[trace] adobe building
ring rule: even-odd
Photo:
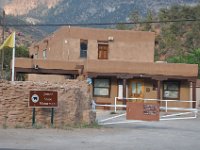
[[[97,103],[108,104],[114,104],[114,97],[132,97],[139,98],[160,99],[183,100],[189,100],[192,96],[191,100],[196,101],[196,83],[198,72],[198,65],[194,64],[177,64],[162,62],[154,62],[155,34],[156,33],[150,32],[126,30],[100,29],[73,27],[61,27],[61,28],[36,44],[32,45],[29,51],[32,58],[17,58],[15,69],[16,73],[28,73],[29,75],[28,80],[32,80],[41,81],[39,80],[56,81],[61,82],[69,78],[76,78],[81,75],[91,83],[91,93],[94,99]],[[196,103],[190,104],[183,104],[187,107],[195,107]],[[192,90],[189,89],[191,85]]]

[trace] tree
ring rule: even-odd
[[[129,19],[130,21],[136,23],[140,21],[141,17],[142,16],[140,16],[138,11],[134,11],[130,14]],[[136,29],[136,30],[141,26],[139,24],[135,24],[135,26],[134,24],[132,28]]]
[[[116,29],[121,30],[128,30],[129,29],[127,25],[123,24],[117,24],[116,27]]]
[[[153,21],[153,17],[152,12],[153,11],[149,10],[148,9],[147,14],[145,21],[148,22],[149,22]],[[143,26],[143,30],[146,31],[151,31],[152,29],[152,24],[149,23],[145,23]]]
[[[167,61],[171,63],[181,63],[194,64],[198,64],[198,71],[199,69],[198,73],[199,71],[198,76],[199,79],[200,77],[200,48],[196,49],[195,49],[190,52],[190,53],[183,55],[174,56],[169,58],[168,59]]]
[[[12,48],[4,48],[4,64],[3,68],[4,68],[5,79],[10,80],[11,68],[12,52]],[[18,46],[20,47],[16,47],[15,57],[29,57],[29,53],[27,48],[23,46]],[[25,75],[19,74],[17,75],[17,79],[24,80],[25,80]],[[3,58],[0,58],[0,62],[1,60]]]
[[[194,49],[196,49],[200,48],[200,22],[198,21],[194,22],[190,22],[184,21],[183,22],[179,21],[177,22],[170,22],[161,24],[160,33],[158,42],[158,46],[157,50],[159,55],[165,55],[166,59],[171,57],[180,55],[182,56],[186,54]],[[199,19],[200,13],[200,5],[199,5],[191,7],[189,6],[174,6],[168,9],[161,9],[159,12],[158,17],[160,21],[174,20],[195,19]]]

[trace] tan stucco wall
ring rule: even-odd
[[[30,49],[30,54],[35,54],[38,48],[34,46],[39,46],[39,53],[38,58],[41,59],[43,58],[43,50],[47,48],[47,59],[52,60],[59,60],[66,61],[71,60],[75,61],[80,59],[80,39],[88,40],[88,59],[94,60],[98,59],[98,41],[108,41],[108,37],[113,37],[114,40],[108,42],[109,46],[109,53],[108,60],[127,60],[135,62],[154,62],[154,48],[155,34],[152,32],[126,30],[100,29],[88,28],[70,27],[62,27],[55,32],[38,43],[31,46]],[[48,41],[48,45],[47,42],[45,42]]]
[[[29,74],[28,77],[28,81],[43,82],[48,82],[63,83],[61,82],[68,80],[66,79],[70,77],[68,77],[63,75],[64,76],[60,75],[52,75],[38,74]]]
[[[187,81],[180,81],[180,100],[184,101],[188,101],[191,100],[190,97],[190,90],[189,86],[191,84]],[[151,81],[152,80],[145,80],[145,94],[144,98],[156,99],[157,97],[157,90],[153,90],[153,85]],[[182,103],[170,102],[169,101],[168,106],[173,107],[189,107],[192,105],[189,103]],[[160,90],[161,95],[161,99],[163,99],[163,85],[161,81],[161,92]],[[162,106],[165,106],[165,102],[161,102]],[[146,89],[149,88],[150,90],[150,92],[147,92]]]
[[[88,84],[84,81],[73,80],[69,80],[60,84],[56,83],[56,84],[40,82],[12,82],[4,81],[0,80],[0,126],[11,127],[32,127],[32,108],[28,107],[29,95],[31,90],[36,91],[56,91],[58,94],[58,106],[54,110],[54,126],[57,128],[62,128],[67,126],[65,125],[71,125],[76,124],[87,123],[89,124],[95,121],[95,113],[91,109],[91,100],[90,93],[88,93]],[[51,126],[50,122],[51,118],[50,116],[51,112],[51,108],[36,108],[36,124],[45,127],[49,127]]]
[[[152,80],[148,79],[145,79],[144,82],[144,98],[149,99],[156,99],[157,97],[157,90],[153,90],[153,87]],[[149,91],[149,93],[147,89],[151,90]]]
[[[199,87],[197,88],[196,89],[196,97],[197,103],[197,107],[200,107],[200,87]],[[192,90],[191,88],[191,92],[192,94]]]
[[[118,80],[116,78],[112,78],[111,83],[111,93],[109,98],[101,97],[94,97],[94,101],[95,99],[97,103],[101,103],[114,104],[114,98],[118,96]],[[153,84],[151,79],[144,79],[144,98],[147,99],[157,99],[157,90],[153,90]],[[186,101],[190,100],[190,86],[189,82],[185,81],[181,81],[180,84],[180,100],[182,100]],[[184,103],[168,102],[168,106],[171,107],[185,107],[187,108],[192,106],[188,103]],[[163,84],[161,84],[161,92],[160,90],[161,96],[161,100],[163,96]],[[163,102],[160,104],[163,106],[165,106],[165,103]],[[129,85],[130,80],[127,80],[127,84]],[[148,88],[150,89],[149,93],[147,89]]]
[[[116,78],[110,78],[111,80],[110,96],[111,97],[93,97],[94,100],[99,103],[106,104],[106,103],[109,104],[113,104],[114,102],[114,98],[117,97],[118,93],[118,83]],[[91,90],[93,96],[93,88],[91,84]]]

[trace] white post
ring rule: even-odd
[[[168,104],[166,99],[166,110],[164,111],[168,112],[167,111]]]
[[[12,76],[11,81],[14,81],[15,69],[14,71],[15,65],[15,32],[14,34],[14,45],[12,55]]]
[[[116,114],[116,100],[117,98],[115,96],[115,101],[114,106],[115,112]]]
[[[94,111],[95,113],[96,109],[96,104],[94,100],[92,100],[92,111]]]

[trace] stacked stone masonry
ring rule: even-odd
[[[44,82],[46,83],[32,82],[24,82],[20,81],[16,82],[0,81],[0,125],[8,127],[32,127],[32,108],[28,108],[29,95],[30,90],[42,91],[58,91],[58,107],[55,108],[54,117],[54,126],[59,128],[68,125],[82,124],[85,123],[89,124],[95,122],[95,113],[91,109],[91,100],[90,95],[88,92],[88,86],[85,81],[73,80],[67,80],[66,82],[61,84],[57,83],[52,83]],[[45,127],[50,127],[51,113],[51,108],[36,108],[36,123],[44,126]]]

